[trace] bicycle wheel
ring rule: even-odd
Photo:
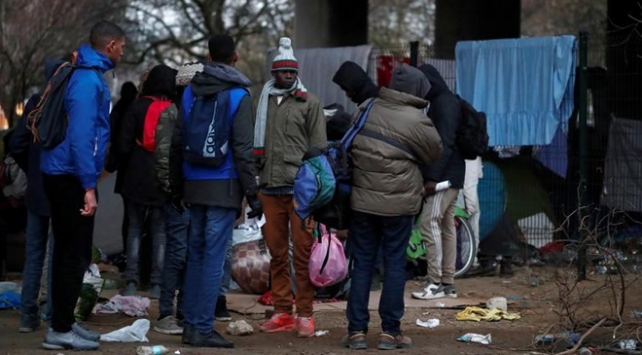
[[[469,270],[472,266],[477,252],[472,228],[466,219],[460,216],[455,216],[455,221],[457,241],[456,267],[455,278],[463,277]]]

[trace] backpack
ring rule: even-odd
[[[149,152],[154,152],[156,147],[155,139],[156,135],[156,131],[161,113],[173,103],[165,98],[158,98],[150,96],[146,96],[144,97],[152,100],[152,102],[148,108],[144,120],[142,140],[136,143]]]
[[[241,99],[231,103],[232,96],[241,98],[249,93],[245,88],[237,87],[218,92],[213,95],[203,96],[195,96],[183,131],[183,153],[185,161],[191,164],[218,167],[222,165],[230,148],[229,143],[232,121]]]
[[[475,109],[470,103],[458,96],[461,108],[461,119],[457,134],[456,141],[457,147],[464,159],[473,160],[484,153],[488,148],[489,137],[487,132],[486,119],[486,114]]]
[[[350,204],[349,202],[352,182],[352,163],[350,157],[350,149],[354,139],[364,126],[375,99],[371,99],[366,105],[361,114],[339,142],[333,142],[323,149],[315,147],[311,148],[304,156],[294,180],[294,210],[298,217],[304,220],[311,216],[318,222],[335,229],[344,229],[347,223]]]
[[[35,141],[41,144],[42,148],[46,150],[50,150],[54,148],[64,141],[66,135],[68,123],[68,116],[64,103],[68,84],[74,71],[79,68],[84,69],[90,69],[76,66],[77,52],[74,52],[70,61],[60,61],[55,72],[47,84],[35,109],[29,113],[28,120],[28,126],[31,131]],[[102,74],[98,69],[92,68],[100,77]]]

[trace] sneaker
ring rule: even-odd
[[[315,329],[314,320],[312,317],[297,317],[296,322],[296,327],[298,332],[297,336],[301,338],[306,338],[313,337],[315,333]]]
[[[433,283],[429,283],[423,288],[420,291],[412,293],[412,297],[418,299],[422,299],[426,300],[437,299],[445,297],[442,287]]]
[[[400,334],[394,336],[387,333],[383,332],[379,335],[379,339],[378,350],[387,350],[404,349],[412,347],[412,340],[407,336]]]
[[[96,350],[100,347],[98,342],[88,340],[75,333],[73,330],[65,333],[56,332],[50,328],[47,332],[44,340],[42,344],[42,348],[49,350],[63,350],[67,349],[78,350]]]
[[[122,296],[134,296],[136,295],[138,291],[137,286],[135,282],[129,282],[120,292]]]
[[[262,332],[269,333],[290,331],[295,329],[294,319],[291,314],[285,313],[275,313],[270,319],[270,320],[262,324],[259,329]]]
[[[35,331],[39,328],[41,323],[39,318],[37,317],[39,316],[27,316],[23,315],[20,320],[19,331],[21,333],[30,333]]]
[[[457,293],[455,288],[454,285],[442,285],[441,287],[443,291],[445,296],[451,298],[457,298]]]
[[[215,317],[216,321],[223,322],[228,322],[232,320],[232,318],[226,306],[226,297],[224,296],[219,296],[217,300],[217,301],[215,309]]]
[[[159,333],[171,335],[179,335],[183,334],[183,327],[180,326],[177,319],[172,316],[166,316],[157,322],[153,329]]]
[[[72,329],[74,333],[87,340],[93,341],[95,342],[99,341],[101,334],[97,332],[93,331],[90,330],[84,327],[81,323],[77,322],[72,325]]]
[[[159,299],[161,294],[161,289],[159,285],[154,285],[149,289],[148,293],[148,297],[151,299]]]
[[[341,343],[343,347],[355,350],[360,349],[367,349],[366,333],[362,332],[354,332],[345,335],[342,339]]]

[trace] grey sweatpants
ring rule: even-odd
[[[439,192],[434,195],[427,198],[424,204],[422,213],[420,219],[421,224],[420,231],[426,245],[426,249],[428,264],[428,276],[431,282],[437,284],[442,283],[453,284],[456,267],[456,258],[457,244],[456,231],[454,223],[454,210],[459,190],[450,188]]]

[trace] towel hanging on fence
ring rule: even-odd
[[[489,140],[489,145],[496,146],[546,145],[551,143],[559,127],[566,133],[568,126],[568,120],[573,108],[574,83],[576,62],[575,56],[576,40],[574,36],[558,36],[533,38],[458,42],[456,46],[456,81],[457,93],[487,115]]]

